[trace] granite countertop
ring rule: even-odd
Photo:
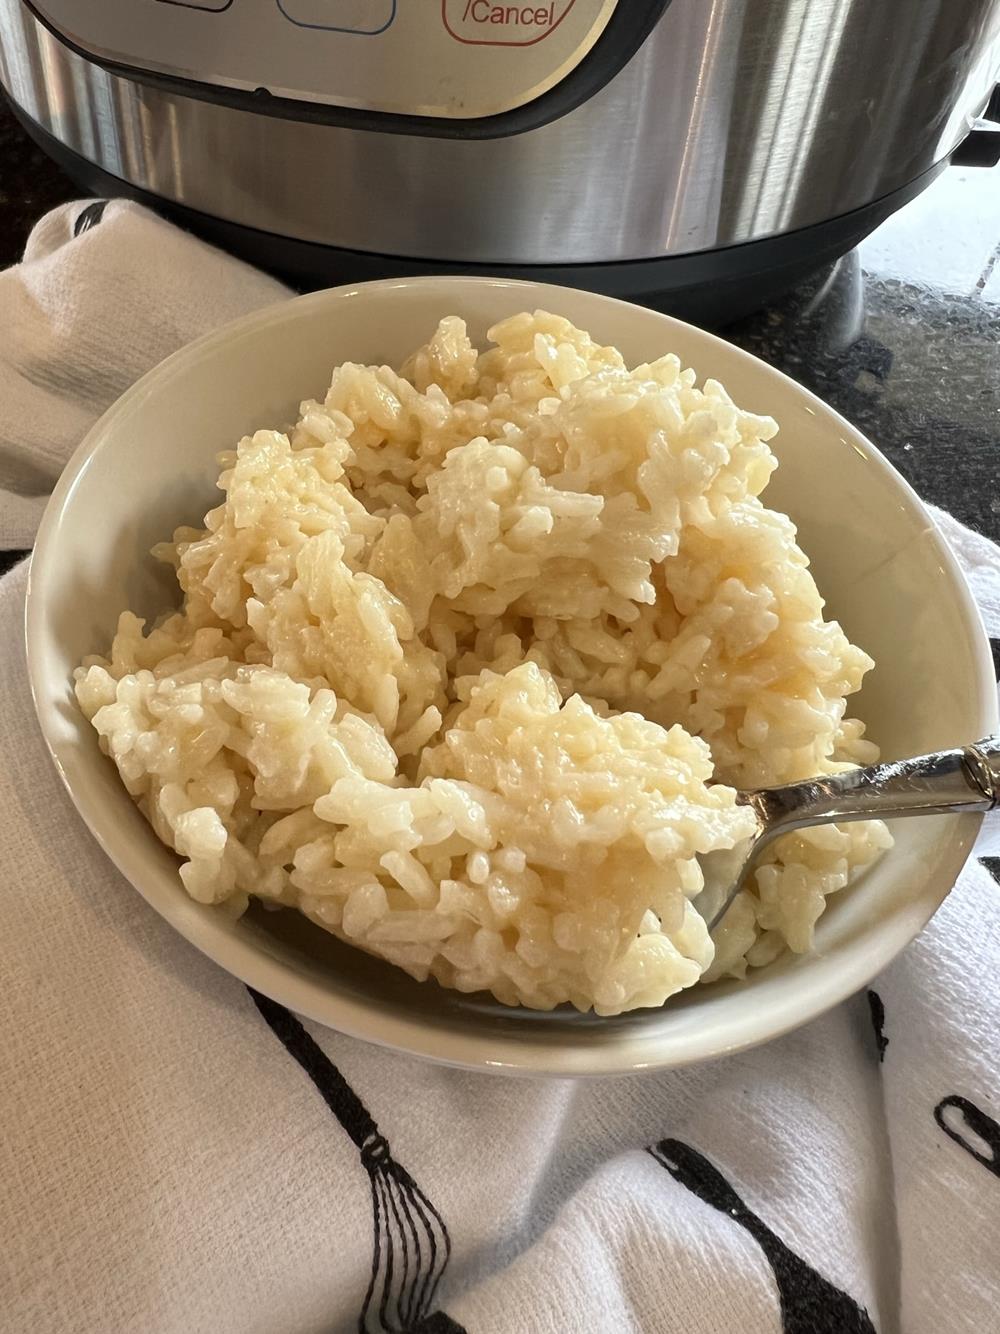
[[[948,167],[929,189],[882,225],[856,249],[788,297],[725,331],[725,335],[809,387],[861,430],[893,463],[923,497],[995,540],[1000,541],[1000,209],[1000,169]]]
[[[808,386],[855,424],[886,454],[925,499],[951,511],[959,519],[1000,542],[1000,263],[1000,170],[949,167],[929,189],[884,224],[852,252],[783,299],[724,331],[725,335]],[[62,172],[34,147],[0,100],[0,267],[17,261],[31,227],[46,210],[80,193]]]

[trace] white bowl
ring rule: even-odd
[[[915,494],[870,443],[821,401],[767,365],[708,333],[659,314],[593,294],[537,284],[473,278],[424,278],[333,289],[272,306],[182,349],[142,379],[100,419],[68,464],[45,514],[32,562],[26,614],[30,680],[44,737],[74,803],[105,851],[146,900],[187,939],[223,967],[288,1007],[347,1034],[450,1064],[525,1073],[570,1075],[614,1073],[681,1065],[745,1048],[800,1026],[867,984],[922,928],[952,887],[972,847],[981,818],[973,815],[900,821],[896,845],[855,887],[836,897],[820,922],[813,956],[783,958],[745,981],[696,988],[662,1007],[608,1019],[561,1011],[540,1015],[420,983],[321,932],[296,913],[253,910],[239,921],[191,901],[180,884],[176,857],[156,840],[73,701],[70,673],[85,655],[106,650],[123,607],[154,615],[174,596],[170,576],[149,557],[149,549],[182,522],[196,524],[215,499],[216,453],[256,428],[292,421],[300,399],[323,394],[333,365],[345,360],[397,363],[428,336],[440,316],[459,312],[477,340],[494,321],[524,308],[546,307],[573,320],[636,363],[673,351],[700,376],[718,377],[743,407],[777,417],[779,469],[766,493],[767,503],[792,515],[832,614],[876,660],[857,707],[888,758],[974,741],[996,729],[996,698],[990,653],[977,612],[956,562]]]

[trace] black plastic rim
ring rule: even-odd
[[[848,213],[787,233],[720,248],[636,260],[558,265],[523,265],[453,262],[430,258],[393,256],[342,248],[284,236],[225,220],[171,201],[114,176],[69,149],[9,100],[13,112],[32,138],[74,179],[95,195],[136,200],[206,240],[304,290],[343,283],[422,274],[467,275],[519,278],[588,289],[655,307],[691,321],[716,327],[743,317],[791,287],[824,264],[838,258],[931,183],[948,162],[943,161],[902,188]]]

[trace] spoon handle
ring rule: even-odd
[[[798,828],[827,823],[952,812],[991,810],[1000,803],[1000,737],[991,737],[965,747],[897,761],[892,761],[774,788],[741,793],[737,800],[754,808],[761,823],[761,843]]]

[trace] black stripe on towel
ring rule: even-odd
[[[393,1157],[390,1147],[364,1103],[296,1017],[281,1005],[249,988],[251,998],[267,1024],[310,1079],[333,1114],[358,1149],[369,1179],[373,1222],[371,1275],[359,1315],[358,1329],[361,1333],[391,1331],[401,1334],[465,1334],[461,1326],[442,1313],[432,1311],[439,1284],[449,1260],[451,1248],[450,1234],[442,1217],[411,1176]]]
[[[884,1004],[879,994],[870,988],[866,993],[879,1063],[883,1063],[885,1054],[889,1041],[884,1032],[885,1018],[885,1011]]]
[[[936,1122],[945,1133],[991,1173],[1000,1177],[1000,1124],[971,1101],[959,1095],[949,1095],[935,1107],[934,1114]],[[962,1134],[963,1130],[971,1131],[980,1144]],[[950,1111],[959,1115],[947,1116]],[[983,1152],[979,1144],[989,1151]]]
[[[99,224],[103,216],[109,202],[108,200],[96,200],[85,207],[76,218],[73,229],[73,237],[78,237]]]
[[[413,1334],[465,1334],[464,1328],[442,1311],[437,1311],[428,1316],[419,1326],[414,1329]]]
[[[4,550],[0,552],[0,575],[5,573],[30,554],[28,550]]]
[[[758,1243],[773,1270],[779,1293],[783,1334],[876,1334],[866,1310],[814,1270],[788,1247],[744,1202],[718,1169],[696,1150],[675,1139],[663,1139],[647,1151],[677,1181],[701,1199],[743,1227]]]

